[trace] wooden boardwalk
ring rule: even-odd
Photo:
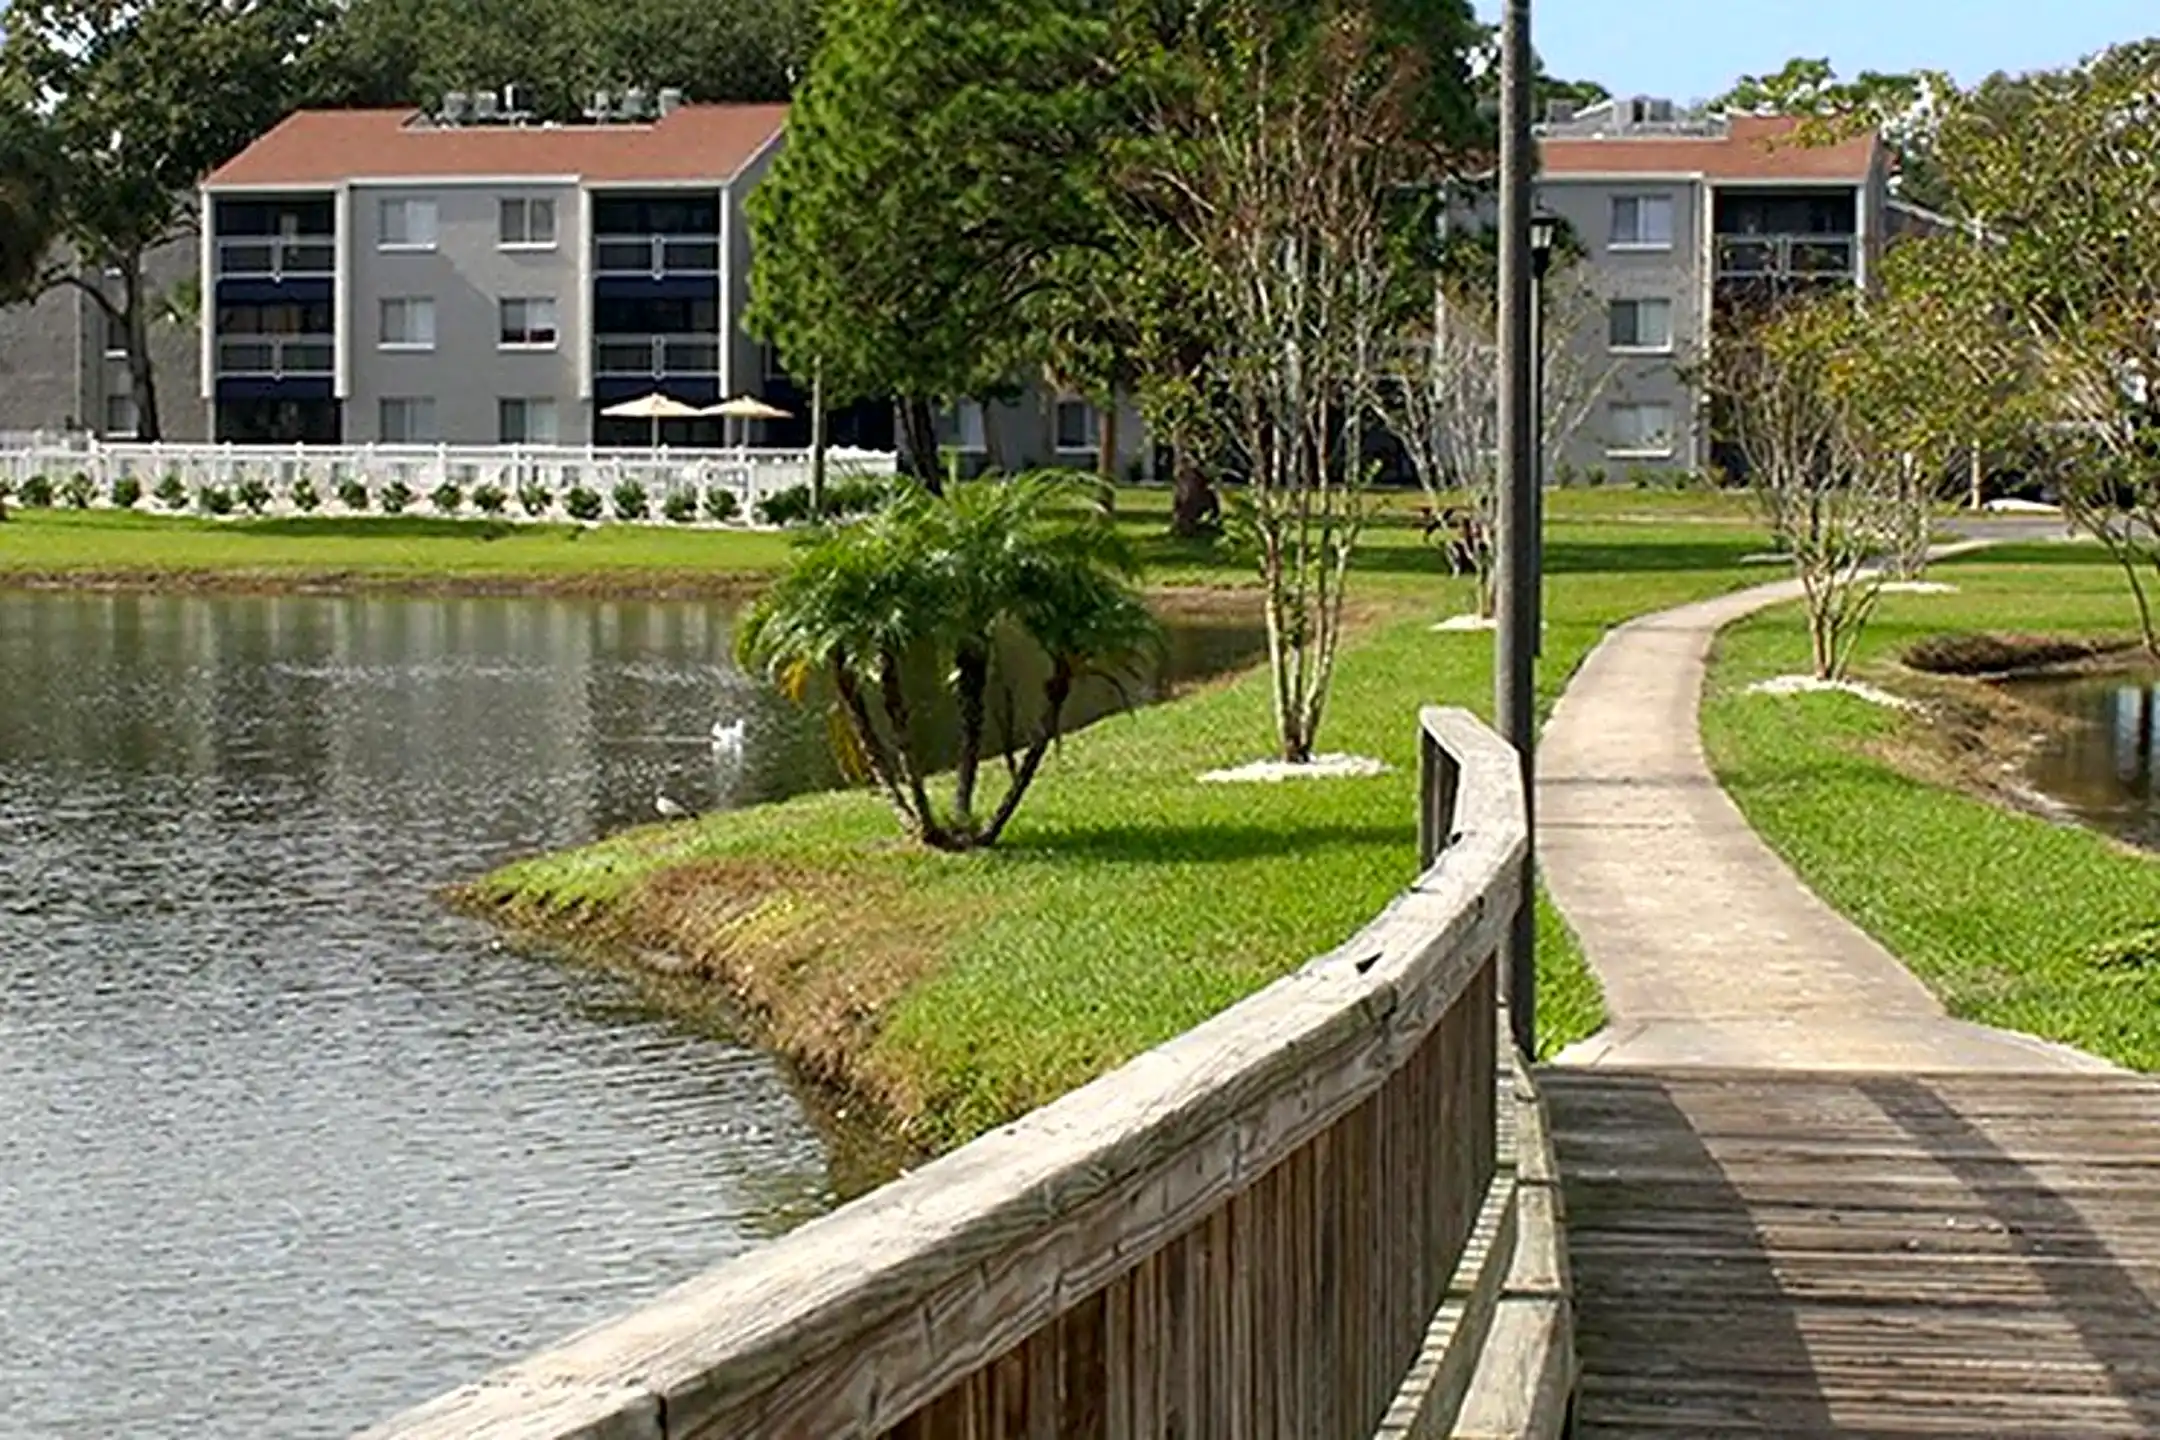
[[[2160,1436],[2160,1079],[2110,1075],[1961,1075],[1553,1069],[1542,1075],[1564,1189],[1578,1308],[1579,1435]]]

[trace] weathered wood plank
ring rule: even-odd
[[[2140,1076],[1891,1076],[1680,1072],[1549,1072],[1544,1078],[1564,1185],[1582,1361],[1580,1434],[1993,1434],[2111,1436],[2160,1432],[2160,1085]]]

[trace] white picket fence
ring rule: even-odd
[[[204,497],[216,491],[232,498],[231,514],[248,514],[241,490],[252,483],[269,495],[259,514],[383,514],[394,487],[403,487],[406,514],[440,514],[434,493],[447,483],[461,492],[456,514],[475,515],[474,491],[492,487],[506,497],[500,518],[533,522],[570,520],[570,496],[583,489],[598,497],[602,519],[617,523],[616,491],[627,483],[643,491],[647,523],[668,524],[667,501],[677,495],[691,497],[699,523],[712,523],[714,492],[732,493],[736,504],[729,524],[756,524],[761,500],[809,482],[811,452],[746,448],[622,450],[553,446],[476,447],[439,445],[273,446],[107,442],[81,437],[20,436],[0,441],[0,476],[18,496],[34,476],[51,483],[57,504],[68,504],[70,482],[86,478],[90,506],[111,507],[116,480],[132,479],[142,488],[136,509],[202,511]],[[893,453],[835,448],[827,452],[827,482],[895,473]],[[303,481],[316,502],[312,507],[295,500]]]

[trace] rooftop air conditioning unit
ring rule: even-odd
[[[658,93],[657,111],[659,116],[665,118],[683,105],[685,98],[684,91],[678,87],[664,87]]]
[[[1651,123],[1671,123],[1675,120],[1676,108],[1673,101],[1669,99],[1651,99],[1648,103],[1648,118]]]
[[[625,120],[640,120],[646,117],[647,92],[641,87],[631,87],[622,92],[619,117]]]
[[[442,97],[437,117],[439,123],[452,126],[462,124],[469,118],[471,111],[471,97],[465,91],[448,91]]]
[[[596,123],[602,123],[612,118],[612,96],[607,90],[599,90],[594,92],[590,102],[583,111],[584,117]]]
[[[1548,99],[1545,108],[1545,121],[1549,124],[1565,124],[1575,119],[1577,114],[1577,106],[1574,101],[1566,99]]]
[[[486,124],[495,122],[499,118],[500,110],[499,98],[493,91],[479,91],[472,95],[473,120],[477,123]]]

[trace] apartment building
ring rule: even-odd
[[[297,111],[202,183],[204,325],[201,336],[202,394],[216,439],[240,442],[648,444],[650,421],[607,416],[610,407],[657,391],[694,407],[747,391],[799,410],[800,393],[742,327],[750,264],[744,200],[778,151],[786,107],[771,105],[690,105],[664,90],[649,107],[637,91],[597,100],[593,124],[530,124],[494,95],[450,96],[436,115],[397,110]],[[890,418],[871,408],[838,417],[836,440],[889,444]],[[723,443],[720,420],[664,420],[659,438],[680,445]],[[788,444],[801,418],[753,437]]]
[[[1550,458],[1553,472],[1622,474],[1639,466],[1668,471],[1698,470],[1716,462],[1707,408],[1688,372],[1705,355],[1720,310],[1810,286],[1867,283],[1885,243],[1914,213],[1893,199],[1889,150],[1871,133],[1829,144],[1804,144],[1792,119],[1681,111],[1666,101],[1634,96],[1574,111],[1558,106],[1540,128],[1539,205],[1567,222],[1588,263],[1581,275],[1595,302],[1572,340],[1571,369],[1597,386],[1576,427]]]
[[[41,432],[93,433],[108,439],[130,439],[138,433],[138,410],[124,344],[103,307],[76,285],[62,285],[29,302],[0,308],[0,433]],[[148,328],[150,357],[159,395],[159,419],[166,440],[200,440],[206,437],[205,416],[199,401],[198,350],[193,327],[170,301],[190,288],[198,267],[196,241],[189,235],[155,249],[145,257],[145,284],[159,301]],[[96,285],[101,278],[86,270],[84,281]]]

